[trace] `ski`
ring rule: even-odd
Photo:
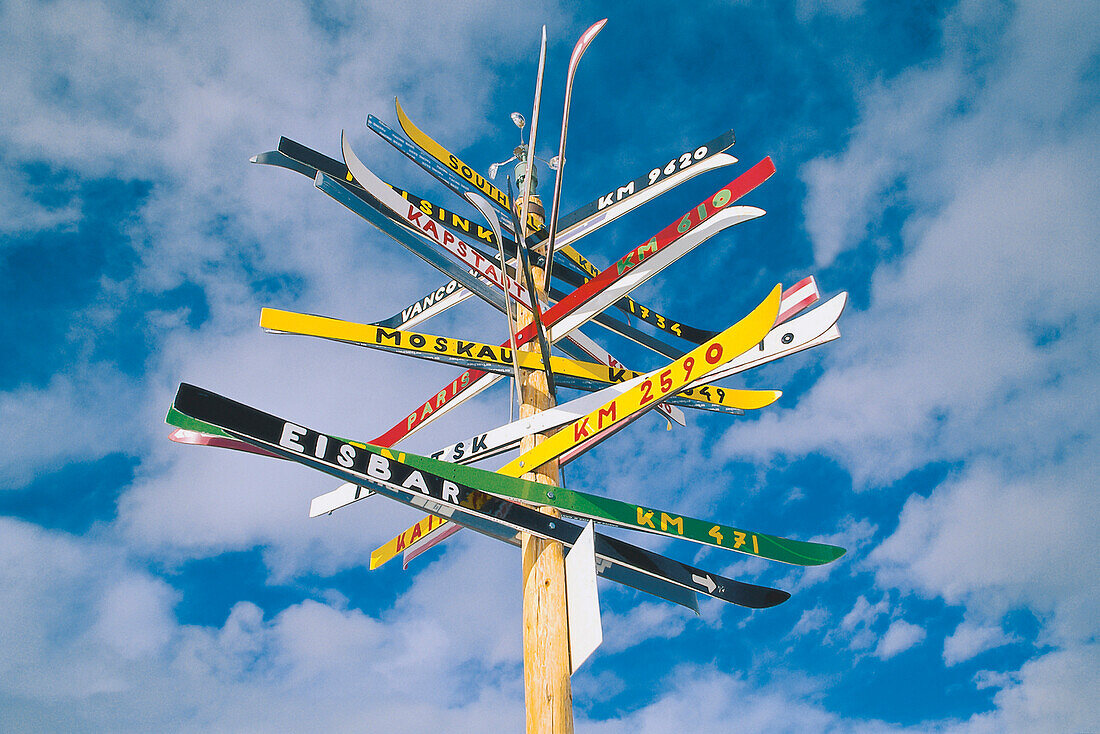
[[[495,264],[491,259],[484,257],[478,249],[446,229],[441,232],[432,219],[425,217],[423,213],[371,172],[355,155],[345,134],[341,134],[341,142],[345,164],[358,184],[399,219],[403,224],[448,252],[467,267],[476,270],[480,275],[502,291],[506,291],[511,297],[522,302],[530,298],[527,288],[509,277],[502,264]]]
[[[602,392],[589,394],[551,410],[458,441],[428,455],[433,458],[464,464],[469,464],[495,456],[518,447],[523,436],[552,430],[575,420],[597,408],[606,396],[610,397],[613,393],[607,390]],[[719,371],[724,378],[781,358],[828,342],[840,336],[835,326],[844,308],[847,294],[842,293],[813,311],[789,321],[782,329],[775,327],[762,341],[763,349],[753,349],[730,362],[726,367]],[[626,391],[625,382],[614,385],[615,391]]]
[[[493,306],[502,310],[504,305],[502,292],[495,289],[438,249],[433,238],[420,236],[408,226],[408,221],[401,219],[397,213],[366,191],[356,191],[342,182],[332,178],[323,172],[319,172],[315,181],[316,187],[347,208],[366,220],[426,262],[455,280]],[[497,270],[490,261],[478,255],[479,261],[485,268],[492,267],[495,275]],[[476,256],[471,247],[466,253],[467,258],[473,260]]]
[[[504,206],[511,216],[513,224],[513,232],[522,255],[525,235],[523,230],[527,228],[538,230],[537,226],[520,227],[520,222],[530,223],[530,198],[532,194],[532,182],[535,177],[535,150],[540,109],[542,86],[546,53],[546,29],[543,25],[531,123],[531,132],[526,146],[520,146],[520,152],[526,147],[525,161],[526,169],[523,178],[522,200],[517,202],[513,199],[511,189],[506,198],[512,201],[511,206]],[[533,292],[538,287],[528,277],[527,284]],[[520,184],[517,173],[517,186]],[[401,122],[408,121],[404,117]]]
[[[463,464],[493,456],[518,445],[522,435],[549,430],[573,421],[601,406],[611,393],[625,391],[631,385],[617,385],[602,392],[582,397],[563,405],[444,448],[430,455],[432,459]],[[789,322],[782,330],[774,329],[761,342],[763,356],[757,357],[753,350],[729,363],[743,370],[840,337],[835,327],[846,301],[846,294],[840,294],[819,308]],[[180,427],[170,438],[182,442],[218,446],[259,453],[272,454],[221,433],[217,428],[187,418],[172,409],[166,421],[171,425]],[[371,569],[382,565],[415,541],[426,540],[430,534],[434,543],[440,540],[436,531],[443,530],[447,522],[422,520],[418,525],[408,529],[372,553]],[[316,498],[311,504],[310,517],[332,512],[367,495],[344,487]],[[649,510],[643,509],[636,517],[644,519]]]
[[[556,508],[572,516],[666,537],[677,538],[792,565],[810,566],[828,563],[842,556],[845,549],[827,544],[795,540],[693,518],[658,509],[558,487],[549,486],[507,475],[452,463],[402,451],[398,456],[409,466],[456,483],[476,487],[482,491],[499,497]],[[362,488],[352,481],[311,502],[311,517],[330,513],[363,498]],[[187,409],[174,404],[167,419],[170,424],[183,423],[200,426],[211,435],[230,435],[235,432],[231,427],[220,426],[202,417],[191,417]],[[365,451],[392,457],[395,451],[337,437],[329,437]],[[427,535],[442,527],[443,522],[438,520],[423,526],[422,534]],[[292,431],[291,437],[281,434],[281,445],[290,449],[298,431]],[[264,454],[280,458],[289,458],[274,449],[262,446]]]
[[[665,165],[659,166],[579,208],[561,219],[558,246],[575,242],[588,234],[696,176],[737,162],[736,158],[723,152],[735,143],[734,132],[729,130],[708,143],[674,157]],[[373,115],[367,116],[368,127],[460,196],[471,188],[488,194],[488,198],[505,211],[511,206],[507,196],[467,165],[413,125],[396,101],[399,120],[404,130],[415,142],[411,143]],[[548,233],[543,228],[530,237],[530,245],[539,247]],[[468,173],[472,181],[464,181],[455,170]],[[488,193],[477,185],[482,183],[490,188]],[[497,192],[502,198],[496,198],[491,192]]]
[[[521,266],[524,280],[532,297],[530,307],[532,322],[535,327],[538,344],[542,357],[543,369],[547,382],[547,389],[551,406],[558,402],[549,342],[547,338],[541,307],[536,295],[538,287],[534,280],[526,245],[519,245],[517,249],[517,259]],[[541,92],[541,71],[545,53],[545,26],[543,32],[543,45],[542,54],[543,58],[540,62],[539,88]],[[511,214],[513,226],[519,228],[520,219],[513,210]],[[511,181],[509,177],[508,182],[508,193],[512,194]],[[525,197],[523,207],[524,213],[528,209]],[[536,110],[537,112],[538,95],[536,95]],[[534,127],[531,140],[534,141]]]
[[[251,159],[254,163],[277,166],[295,171],[314,179],[320,170],[337,180],[361,189],[353,180],[345,164],[284,137],[279,142],[278,150],[259,154]],[[410,328],[464,300],[472,294],[456,281],[451,280],[389,318],[376,322],[380,326]],[[394,190],[428,216],[458,235],[475,237],[478,242],[493,250],[496,246],[491,230],[410,192],[391,185]],[[713,337],[716,332],[697,328],[676,321],[625,297],[614,306],[661,330],[697,344]],[[592,278],[600,271],[570,245],[557,247],[571,268],[561,268],[556,271],[557,277],[575,289],[585,282],[585,273]],[[597,321],[608,328],[670,358],[682,355],[662,347],[662,343],[622,322],[608,318],[608,314],[601,314]],[[504,240],[506,252],[515,253],[514,240]],[[559,292],[550,289],[551,296]]]
[[[594,316],[722,229],[763,215],[764,211],[753,207],[730,207],[734,202],[769,178],[776,169],[770,158],[765,158],[726,186],[646,242],[634,248],[613,265],[558,302],[544,314],[544,322],[550,331],[550,342],[557,341],[589,320]],[[376,443],[392,445],[426,424],[431,418],[452,407],[456,398],[463,400],[494,382],[497,377],[478,370],[468,370],[422,405],[405,419],[380,436]],[[516,334],[517,346],[534,337],[533,328],[529,327]]]
[[[592,441],[609,428],[635,413],[650,409],[694,381],[705,379],[708,375],[733,359],[754,347],[767,335],[776,318],[782,289],[778,284],[768,297],[747,316],[708,342],[701,345],[666,368],[655,370],[643,376],[636,386],[558,432],[500,469],[500,473],[531,472],[575,446]]]
[[[556,242],[561,194],[566,161],[565,152],[573,83],[576,70],[583,55],[591,43],[607,22],[606,18],[590,26],[582,35],[575,45],[569,61],[565,91],[562,123],[560,133],[559,150],[557,158],[558,165],[552,202],[550,224],[548,230],[545,275],[543,290],[549,289],[553,265],[553,258]]]
[[[508,261],[503,246],[503,238],[499,218],[490,204],[483,196],[473,193],[468,193],[466,197],[471,204],[480,211],[492,229],[497,244],[498,254],[498,261],[503,269]],[[513,374],[513,390],[509,396],[509,410],[510,418],[514,407],[522,402],[520,390],[521,380],[521,375],[518,363],[514,356],[512,360]],[[517,352],[515,341],[516,324],[519,314],[519,307],[513,309],[506,297],[505,312],[511,349],[513,355]],[[534,307],[534,292],[529,290],[529,294],[532,295],[532,307]],[[540,339],[545,342],[545,334],[540,330]],[[552,377],[547,370],[548,380]]]
[[[409,464],[409,455],[383,448],[351,443],[307,428],[183,382],[180,386],[173,405],[180,413],[211,424],[241,440],[358,485],[369,485],[377,492],[407,505],[423,507],[442,517],[478,518],[483,522],[502,523],[516,532],[527,532],[571,547],[582,531],[577,525],[486,493],[481,489]],[[767,608],[788,600],[787,592],[728,579],[664,557],[615,538],[597,535],[596,555],[600,559],[736,605],[752,608]],[[472,473],[480,470],[443,463],[444,468],[460,468]]]
[[[466,464],[495,456],[517,447],[522,436],[551,430],[572,422],[603,404],[609,397],[629,389],[627,383],[619,383],[597,393],[592,393],[535,415],[449,445],[431,454],[432,458]],[[760,347],[740,356],[715,373],[719,379],[837,339],[841,335],[836,325],[846,303],[847,293],[842,293],[810,312],[789,322],[783,329],[775,328],[762,340]],[[214,446],[270,455],[262,450],[231,438],[203,433],[205,426],[182,417],[170,416],[168,423],[180,427],[170,435],[171,440],[183,443]]]
[[[444,336],[426,334],[271,308],[262,308],[259,326],[269,333],[309,336],[466,368],[473,368],[506,376],[512,373],[516,362],[521,369],[539,371],[546,369],[546,358],[539,352],[513,351],[507,343],[501,346]],[[644,374],[630,369],[551,355],[548,364],[562,387],[591,391],[602,389],[608,385],[625,382]],[[713,395],[696,399],[673,397],[669,402],[684,407],[725,412],[765,407],[770,404],[773,391],[739,390],[712,386]]]
[[[403,452],[404,463],[457,483],[476,486],[486,493],[531,504],[553,507],[572,517],[665,537],[686,540],[702,545],[729,550],[791,565],[814,566],[829,563],[845,554],[844,548],[827,544],[796,540],[751,531],[673,513],[664,510],[510,477],[463,465],[444,462]],[[325,496],[326,511],[330,511],[357,502],[355,487],[344,486]],[[379,563],[372,554],[372,569],[402,551],[400,540],[395,539],[392,546],[382,546],[377,551]],[[444,525],[438,522],[423,531],[423,537],[440,530]]]
[[[281,167],[300,172],[314,178],[320,170],[356,195],[364,189],[352,180],[345,164],[282,137],[279,151],[272,151],[252,157],[253,162]],[[406,308],[398,315],[375,323],[382,326],[410,328],[460,302],[472,294],[453,280]],[[491,231],[391,185],[404,198],[417,206],[420,210],[460,236],[469,234],[493,244]],[[599,325],[669,358],[682,355],[683,351],[616,319],[607,313],[600,313],[594,319]],[[582,285],[584,277],[566,269],[572,276],[566,281]],[[550,296],[556,300],[565,295],[551,288]],[[505,246],[514,251],[514,242],[505,239]],[[349,202],[348,207],[354,209],[357,205]],[[469,275],[476,277],[476,271],[470,270]],[[391,217],[399,225],[404,223]],[[406,227],[413,234],[419,233]]]

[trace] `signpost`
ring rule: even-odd
[[[737,414],[770,406],[782,393],[718,386],[714,381],[836,339],[846,296],[842,293],[804,313],[820,296],[812,276],[784,290],[778,285],[746,316],[723,331],[685,325],[632,300],[628,294],[688,252],[728,228],[764,215],[763,209],[734,204],[776,171],[767,157],[601,271],[573,247],[589,233],[697,175],[738,162],[723,151],[734,143],[732,131],[677,157],[563,217],[558,214],[571,91],[581,56],[607,21],[603,19],[584,32],[570,59],[558,154],[550,165],[558,171],[548,231],[537,187],[535,148],[546,46],[543,30],[529,144],[523,142],[524,117],[513,112],[522,140],[515,152],[518,195],[503,191],[412,123],[400,104],[396,105],[401,134],[371,114],[367,126],[476,208],[485,219],[485,227],[382,181],[358,159],[345,135],[341,141],[343,163],[283,137],[278,148],[251,160],[294,170],[314,179],[318,188],[453,279],[389,319],[367,325],[265,308],[260,323],[267,331],[321,337],[462,367],[466,370],[376,439],[365,443],[322,433],[183,383],[167,416],[173,441],[233,449],[301,463],[340,479],[344,485],[313,500],[310,517],[327,514],[374,495],[426,510],[430,515],[372,553],[371,569],[404,551],[406,563],[463,526],[521,548],[525,695],[528,732],[573,732],[571,675],[602,641],[596,575],[698,611],[698,594],[748,608],[766,608],[788,600],[788,592],[729,579],[598,532],[593,521],[803,566],[829,563],[843,555],[844,548],[751,531],[654,508],[639,496],[637,504],[563,488],[559,468],[655,408],[669,421],[685,422],[680,406]],[[423,457],[389,447],[506,375],[518,382],[519,420],[498,428],[470,427],[464,439]],[[410,328],[474,295],[507,314],[509,339],[498,347],[467,339],[411,332]],[[673,360],[648,374],[629,371],[578,328],[592,320]],[[519,448],[519,455],[495,473],[474,467],[473,463]],[[613,305],[660,333],[649,333],[603,312]],[[557,406],[557,387],[593,390],[593,394]],[[669,344],[668,336],[684,339],[688,350]],[[572,358],[550,355],[554,343]]]

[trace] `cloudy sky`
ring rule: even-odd
[[[395,125],[394,95],[421,127],[483,172],[517,142],[508,112],[530,112],[540,24],[550,36],[540,154],[555,152],[568,52],[589,23],[610,18],[584,59],[575,84],[563,210],[568,211],[733,127],[739,165],[697,178],[578,245],[594,262],[605,266],[767,154],[779,173],[744,200],[769,214],[719,235],[636,294],[680,320],[715,330],[741,318],[773,285],[816,273],[823,294],[851,293],[839,341],[728,381],[785,391],[777,405],[745,418],[690,413],[688,427],[668,433],[657,419],[641,420],[566,470],[569,485],[782,535],[835,542],[849,549],[842,561],[811,571],[643,537],[641,543],[686,562],[794,593],[782,607],[754,612],[705,600],[700,615],[613,585],[600,585],[606,642],[573,679],[577,727],[583,731],[1100,732],[1097,455],[1100,296],[1090,284],[1098,257],[1100,10],[1086,1],[873,3],[851,0],[669,4],[356,3],[350,2],[11,2],[0,3],[0,346],[0,730],[16,731],[517,730],[523,725],[519,552],[466,532],[402,569],[365,570],[369,552],[418,516],[380,498],[310,521],[308,499],[334,487],[329,477],[269,459],[169,443],[163,417],[180,380],[194,383],[333,434],[373,438],[454,377],[457,370],[312,340],[262,334],[256,324],[263,305],[368,321],[386,318],[445,279],[294,174],[247,163],[286,135],[338,158],[342,128],[366,163],[389,180],[463,211],[469,210],[363,126],[369,112]],[[507,421],[507,392],[498,386],[406,443],[424,451]],[[471,299],[423,330],[489,341],[505,337],[503,319]],[[632,367],[656,368],[660,357],[592,331]]]

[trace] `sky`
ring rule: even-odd
[[[644,536],[636,543],[733,578],[790,590],[788,603],[758,612],[703,599],[699,613],[601,581],[604,644],[572,678],[577,731],[951,732],[1100,732],[1097,458],[1100,298],[1088,277],[1099,270],[1100,8],[1084,1],[610,3],[88,2],[0,3],[0,428],[0,731],[519,730],[523,724],[520,558],[517,550],[466,531],[412,563],[367,571],[369,552],[419,516],[380,497],[310,520],[309,499],[335,487],[332,478],[282,461],[169,443],[163,417],[181,380],[330,433],[371,439],[402,418],[458,370],[339,344],[262,333],[256,322],[264,305],[367,322],[388,317],[446,280],[294,173],[248,164],[285,135],[337,158],[343,129],[362,159],[384,178],[472,216],[471,210],[364,127],[368,113],[395,125],[394,96],[421,128],[483,173],[518,142],[509,112],[530,114],[541,24],[549,39],[538,154],[554,154],[571,45],[592,22],[608,17],[576,75],[562,201],[566,212],[733,127],[739,164],[698,177],[576,245],[595,264],[606,266],[768,154],[779,171],[743,201],[769,213],[717,236],[635,293],[639,300],[689,324],[718,330],[743,316],[775,285],[815,274],[823,294],[850,293],[838,341],[727,380],[726,385],[782,389],[778,404],[742,417],[690,412],[685,429],[641,419],[566,469],[567,486],[786,536],[845,546],[841,561],[810,570]],[[422,453],[508,420],[507,389],[498,385],[403,444]],[[423,331],[487,341],[507,336],[503,318],[474,298],[422,326]],[[662,358],[595,328],[589,332],[634,369],[656,369]]]

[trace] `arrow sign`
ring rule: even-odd
[[[691,579],[704,588],[706,588],[708,594],[712,594],[717,587],[717,585],[709,575],[705,574],[701,576],[700,575],[692,574]]]

